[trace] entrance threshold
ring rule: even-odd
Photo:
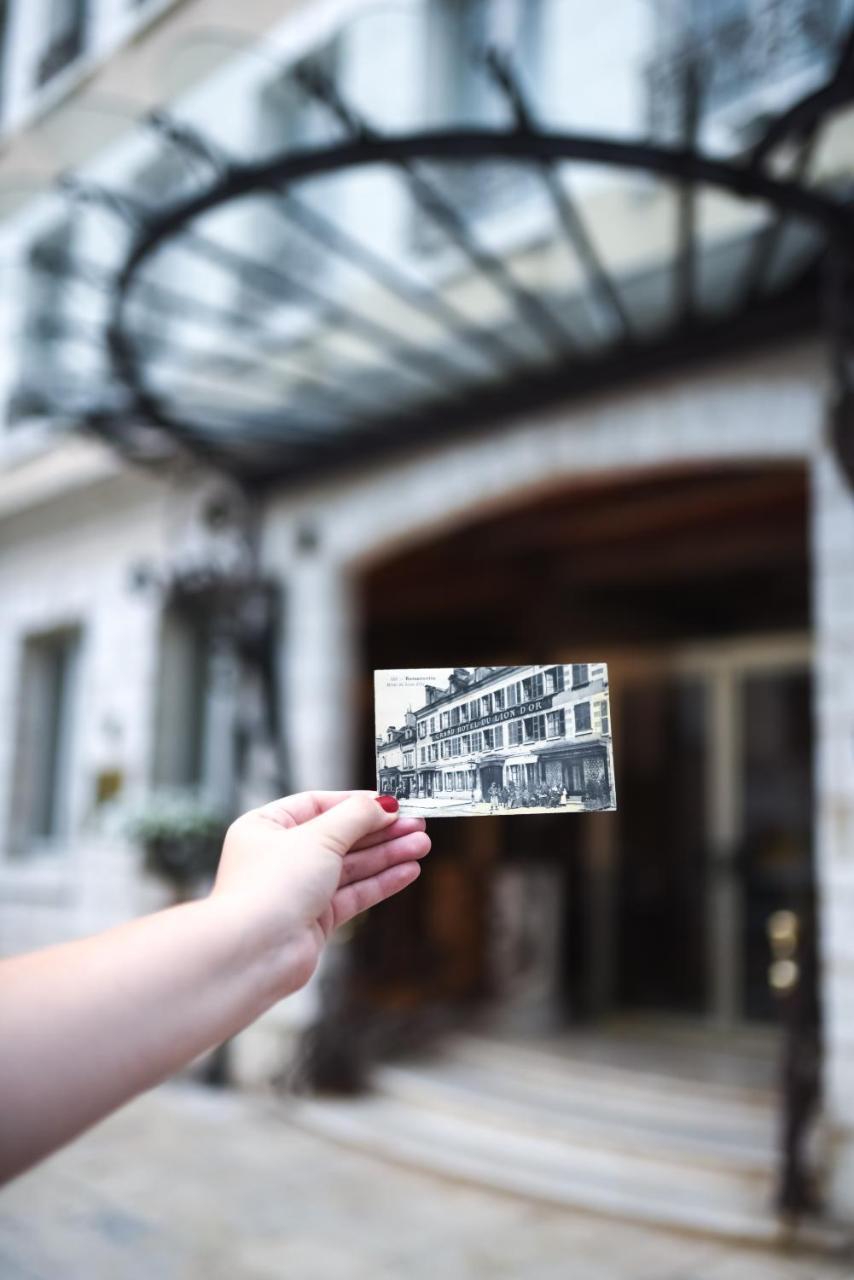
[[[455,1033],[423,1057],[377,1069],[371,1096],[337,1101],[296,1101],[289,1103],[291,1118],[316,1132],[398,1162],[547,1203],[699,1233],[764,1243],[838,1247],[838,1232],[811,1220],[794,1225],[774,1212],[778,1113],[773,1081],[774,1035],[750,1028],[731,1037],[699,1024],[676,1024],[666,1019],[624,1022],[608,1030],[524,1041],[485,1033]]]

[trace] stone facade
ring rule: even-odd
[[[523,667],[455,672],[447,689],[425,688],[425,704],[416,710],[417,760],[416,794],[419,798],[456,797],[482,803],[489,801],[492,787],[532,788],[544,784],[555,786],[579,806],[589,790],[584,761],[605,758],[605,786],[610,791],[613,769],[609,751],[610,731],[607,704],[607,674],[603,664],[560,665],[551,668]]]
[[[269,501],[261,526],[263,568],[281,582],[286,603],[281,662],[285,730],[292,746],[294,785],[346,786],[351,780],[354,742],[351,696],[359,602],[355,578],[365,563],[406,542],[418,542],[463,518],[560,485],[568,488],[583,474],[643,474],[670,465],[800,458],[812,473],[812,544],[815,590],[817,849],[821,906],[827,1124],[832,1137],[834,1202],[843,1211],[854,1188],[854,955],[850,941],[854,916],[854,688],[849,667],[854,646],[854,500],[824,442],[824,369],[819,352],[807,344],[784,355],[747,360],[523,420],[488,438],[464,440],[429,453]],[[167,565],[185,541],[174,530],[191,530],[207,483],[202,476],[183,487],[111,466],[96,448],[90,454],[90,481],[78,460],[74,489],[62,495],[54,486],[48,454],[8,471],[0,562],[0,691],[4,713],[0,735],[0,813],[7,832],[21,637],[75,620],[86,636],[73,784],[73,831],[51,859],[17,860],[2,849],[0,935],[5,953],[95,929],[156,901],[156,892],[141,877],[136,853],[94,832],[90,823],[95,779],[101,769],[119,767],[129,788],[142,785],[149,774],[160,604],[156,596],[132,587],[138,565]],[[308,992],[302,1005],[275,1013],[237,1048],[243,1078],[257,1081],[281,1055],[284,1035],[311,1015],[314,997]],[[310,512],[316,536],[306,551],[298,535]]]
[[[555,492],[592,478],[638,478],[670,470],[792,461],[806,466],[812,483],[811,523],[817,875],[821,917],[821,989],[825,1021],[824,1064],[831,1206],[850,1218],[854,1193],[854,498],[829,450],[826,434],[827,379],[824,353],[816,342],[803,341],[782,350],[705,366],[501,423],[483,431],[268,497],[256,514],[261,568],[283,591],[278,660],[281,726],[293,788],[347,787],[355,777],[357,755],[355,698],[360,618],[359,575],[370,565],[484,515]],[[104,447],[68,437],[55,441],[42,421],[2,433],[0,456],[0,952],[9,953],[89,932],[163,901],[164,894],[141,873],[139,851],[99,825],[96,801],[101,782],[111,777],[127,797],[144,790],[151,779],[163,604],[155,583],[179,564],[205,560],[214,546],[199,514],[216,480],[199,472],[177,478],[130,471]],[[80,634],[77,697],[69,733],[68,826],[34,857],[13,850],[10,838],[22,697],[22,657],[27,640],[72,627]],[[282,16],[282,1],[239,7],[223,3],[177,5],[171,18],[91,72],[77,105],[120,88],[141,113],[156,102],[156,73],[170,47],[208,25],[247,39]],[[262,1083],[279,1070],[291,1036],[315,1011],[316,986],[270,1014],[235,1043],[235,1072],[246,1083]],[[30,123],[9,145],[3,164],[7,176],[26,166],[47,182],[71,161],[23,100],[16,119]],[[597,76],[588,108],[607,117],[616,130],[635,126],[640,92],[622,73],[618,95],[611,77]],[[653,238],[628,235],[625,209],[603,220],[609,259],[629,269]],[[295,44],[303,49],[360,6],[345,3],[308,6],[316,16],[301,15]],[[380,110],[411,109],[407,88],[376,76]],[[654,252],[671,252],[672,211],[668,202]],[[663,203],[628,204],[630,219],[659,217]],[[390,200],[381,233],[392,237],[404,215]],[[364,191],[354,204],[363,224],[376,214]],[[34,41],[36,6],[17,6]],[[33,234],[29,209],[13,234]],[[0,371],[2,389],[8,390],[11,360]],[[352,38],[369,45],[373,33],[365,27]],[[587,51],[566,36],[579,62]],[[598,39],[610,41],[613,29],[604,22]],[[13,320],[2,308],[8,338]]]

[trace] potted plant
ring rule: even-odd
[[[128,836],[145,847],[145,868],[172,884],[177,901],[190,896],[197,885],[212,878],[215,872],[223,840],[229,821],[223,810],[204,795],[192,790],[154,790],[129,817],[126,828]]]

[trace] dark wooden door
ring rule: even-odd
[[[652,681],[626,688],[622,696],[618,793],[619,836],[618,845],[619,900],[616,945],[618,952],[618,1000],[623,1008],[701,1012],[705,1002],[705,849],[704,776],[706,743],[704,687],[699,680]]]

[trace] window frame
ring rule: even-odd
[[[554,695],[564,691],[564,670],[562,665],[558,665],[546,669],[544,673],[544,686],[546,695]]]
[[[566,737],[565,713],[565,708],[557,708],[546,713],[546,738],[562,738]],[[557,722],[560,727],[552,731],[550,724],[551,720]]]
[[[13,793],[8,826],[10,856],[20,864],[45,853],[54,854],[66,847],[75,827],[75,797],[84,628],[77,622],[27,633],[19,639],[19,669],[15,748],[12,754]],[[44,732],[45,724],[32,723],[33,708],[41,702],[43,720],[49,723],[49,735]],[[26,783],[19,787],[21,777]]]
[[[65,0],[70,21],[60,23],[61,16],[56,0],[49,0],[45,24],[47,35],[41,54],[36,64],[32,91],[39,94],[84,57],[89,46],[93,18],[96,17],[91,0]]]

